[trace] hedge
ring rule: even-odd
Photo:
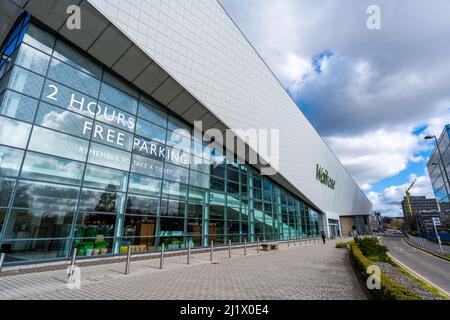
[[[421,297],[420,297],[411,291],[403,287],[389,278],[381,271],[381,289],[376,289],[370,290],[374,295],[376,299],[383,300],[421,300]],[[350,244],[351,252],[353,260],[365,281],[369,276],[367,273],[367,269],[372,263],[368,258],[364,256],[361,250],[357,244],[353,243],[354,244]]]

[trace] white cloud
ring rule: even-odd
[[[384,215],[395,216],[402,216],[401,202],[405,195],[406,188],[415,180],[417,180],[410,192],[411,196],[425,196],[432,199],[434,197],[430,182],[428,175],[418,176],[412,173],[409,177],[408,182],[400,185],[396,185],[386,188],[381,192],[369,191],[368,196],[369,200],[372,202],[374,210],[380,210]]]
[[[423,142],[424,133],[440,134],[444,125],[450,122],[450,92],[447,87],[450,82],[450,43],[448,36],[450,21],[445,14],[450,11],[450,2],[446,0],[435,0],[432,5],[427,1],[411,0],[406,4],[399,1],[380,0],[376,3],[381,7],[382,30],[370,31],[366,28],[366,8],[373,4],[373,0],[325,0],[309,1],[287,0],[220,0],[224,6],[270,67],[293,96],[301,105],[303,111],[364,190],[368,191],[379,181],[394,176],[407,169],[409,163],[418,163],[427,161],[420,152],[431,150],[434,144]],[[368,192],[368,196],[375,205],[397,213],[403,185],[387,187],[382,193]],[[419,177],[414,192],[423,192],[431,195],[427,174]],[[319,53],[330,51],[333,55],[323,60],[320,73],[315,72],[313,60]],[[414,129],[426,126],[426,131],[419,136],[413,134]]]
[[[389,131],[382,129],[376,131],[350,137],[344,136],[327,137],[326,140],[344,165],[352,174],[361,187],[367,190],[367,186],[388,177],[394,176],[407,168],[408,161],[413,153],[421,149],[420,138],[408,132],[396,131]]]

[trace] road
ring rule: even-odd
[[[387,235],[383,238],[382,243],[387,246],[391,255],[405,265],[427,279],[448,292],[450,292],[450,263],[444,260],[415,248],[405,243],[402,237],[397,235]]]

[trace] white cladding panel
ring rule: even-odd
[[[280,173],[315,204],[320,210],[342,214],[367,214],[371,212],[372,205],[326,144],[308,121],[282,86],[216,0],[89,0],[89,2],[101,12],[128,37],[229,127],[242,129],[255,128],[274,128],[280,130]],[[336,180],[336,187],[334,191],[316,181],[316,163],[328,170],[331,177]]]

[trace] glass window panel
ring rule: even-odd
[[[158,126],[147,121],[138,118],[137,123],[136,130],[136,134],[147,138],[158,142],[163,144],[165,143],[166,135],[166,130],[161,127]]]
[[[240,220],[240,209],[238,208],[231,207],[227,207],[227,220]]]
[[[225,167],[222,165],[216,165],[214,164],[210,166],[211,175],[222,178],[225,178]]]
[[[74,211],[76,204],[79,191],[79,188],[75,187],[61,186],[53,184],[37,182],[19,181],[17,186],[13,204],[14,207],[22,208],[45,209],[57,211]]]
[[[199,188],[193,186],[189,186],[189,199],[190,201],[194,201],[198,203],[205,203],[206,201],[209,189],[205,189]]]
[[[188,180],[189,170],[185,168],[166,163],[165,162],[164,169],[164,179],[175,181],[187,184]]]
[[[201,204],[188,203],[188,217],[192,218],[201,219],[202,219],[203,215],[203,205]]]
[[[5,207],[9,206],[12,194],[15,184],[15,180],[4,178],[0,178],[0,207]]]
[[[96,120],[98,120],[119,128],[124,129],[130,132],[134,132],[135,127],[136,123],[136,118],[130,114],[116,108],[110,105],[103,103],[98,103],[96,111]]]
[[[33,122],[34,116],[37,108],[38,100],[25,96],[9,90],[7,90],[4,94],[3,98],[1,99],[2,103],[0,109],[0,114],[28,122]]]
[[[126,215],[124,220],[124,229],[123,236],[149,237],[155,236],[156,232],[156,217],[138,216],[134,216]],[[139,250],[144,251],[148,249],[147,247],[145,250]]]
[[[176,131],[176,133],[189,137],[191,137],[191,133],[192,131],[190,126],[182,121],[174,117],[169,115],[167,128],[172,131]]]
[[[50,60],[50,56],[25,44],[22,44],[19,51],[15,64],[45,76],[48,66]]]
[[[208,174],[210,173],[210,166],[209,162],[205,159],[199,158],[195,156],[192,155],[191,158],[190,169],[202,172]]]
[[[157,142],[141,137],[135,136],[133,143],[133,152],[143,156],[162,161],[165,159],[167,151],[166,150],[166,146]]]
[[[239,193],[239,184],[228,181],[227,184],[227,192],[231,194],[237,195],[238,197]]]
[[[124,92],[113,87],[105,83],[102,83],[100,91],[100,97],[99,95],[100,100],[133,114],[136,114],[138,102],[137,99],[129,95]]]
[[[184,219],[175,218],[171,218],[161,217],[160,220],[160,229],[159,236],[163,237],[164,236],[180,236],[184,235]],[[169,249],[169,247],[166,248]],[[174,249],[176,248],[171,248]]]
[[[0,239],[2,236],[3,225],[6,218],[7,209],[5,208],[0,208]],[[1,195],[0,197],[1,199]]]
[[[187,233],[193,235],[199,235],[199,241],[195,241],[196,240],[195,238],[193,239],[196,244],[197,246],[200,245],[201,237],[200,237],[202,234],[202,225],[203,227],[202,219],[188,219],[187,224]]]
[[[29,261],[36,261],[60,258],[67,258],[69,253],[68,240],[36,240],[32,240],[12,241],[5,242],[7,241],[2,242],[2,250],[7,253],[6,256],[5,262],[23,263]]]
[[[209,237],[210,242],[211,240],[215,241],[213,242],[219,244],[219,242],[213,238],[212,239],[212,235],[220,235],[225,234],[225,221],[221,220],[210,220],[208,224],[209,229],[208,233],[210,238]]]
[[[72,212],[64,212],[28,210],[12,210],[8,222],[5,232],[4,239],[18,239],[41,238],[61,238],[68,237],[70,234],[72,224],[73,214]]]
[[[166,151],[165,156],[166,162],[172,163],[176,165],[181,166],[188,168],[189,168],[190,154],[186,153],[181,150],[175,149],[170,147],[166,147]]]
[[[83,189],[81,193],[79,204],[79,211],[97,212],[122,213],[122,209],[124,201],[124,196],[122,193],[114,192],[100,191],[87,189]]]
[[[125,171],[129,171],[131,154],[117,149],[101,145],[96,143],[92,143],[89,152],[88,162],[113,168]]]
[[[224,206],[210,205],[209,208],[209,219],[219,219],[224,220],[225,218],[225,208]]]
[[[0,117],[0,144],[9,145],[14,147],[25,148],[26,146],[31,129],[31,125],[26,123],[14,120],[4,117]]]
[[[40,180],[44,180],[50,182],[80,185],[83,173],[84,165],[83,163],[34,153],[28,152],[25,158],[21,174],[21,178]]]
[[[218,192],[214,192],[210,191],[210,202],[211,204],[215,204],[224,205],[226,202],[225,194]]]
[[[174,182],[167,181],[163,181],[163,185],[162,194],[163,197],[176,198],[185,198],[187,194],[187,185]]]
[[[56,155],[67,158],[80,161],[85,161],[87,153],[88,142],[85,140],[73,137],[65,134],[35,126],[30,140],[29,149],[35,151],[45,153],[52,155]]]
[[[223,192],[225,192],[225,181],[222,179],[217,178],[213,176],[211,176],[210,179],[210,186],[211,190]]]
[[[191,149],[191,138],[171,131],[168,131],[167,138],[167,145],[173,147],[173,148],[181,150],[186,153],[190,153]]]
[[[127,151],[131,151],[132,147],[133,139],[133,135],[129,133],[110,126],[97,121],[96,120],[92,128],[93,133],[92,134],[92,140],[101,143],[106,144],[113,147],[122,149]]]
[[[239,172],[234,170],[228,169],[227,172],[227,179],[239,183]]]
[[[234,234],[238,234],[239,236],[240,230],[240,222],[238,221],[227,221],[227,234],[231,235]]]
[[[55,37],[49,33],[37,27],[32,24],[30,24],[23,39],[23,42],[27,43],[38,49],[43,51],[49,54],[52,54],[54,44],[55,40]]]
[[[93,213],[79,212],[77,218],[74,234],[75,238],[94,238],[101,239],[104,237],[114,236],[114,232],[116,221],[116,214],[97,214]],[[86,240],[91,242],[94,240]]]
[[[9,88],[21,93],[28,95],[35,98],[39,98],[40,96],[44,80],[44,78],[36,74],[19,67],[15,66],[12,71],[8,87]]]
[[[133,154],[132,158],[131,169],[132,172],[140,173],[141,174],[159,178],[162,178],[163,172],[163,162],[152,159]]]
[[[76,68],[92,75],[100,79],[102,75],[102,68],[93,62],[84,55],[80,53],[72,47],[60,40],[57,40],[53,54],[53,56],[66,63]]]
[[[129,193],[136,193],[146,195],[155,196],[159,196],[161,192],[161,180],[157,179],[136,174],[130,174],[130,178],[128,190]]]
[[[210,179],[209,175],[200,173],[199,172],[191,171],[190,174],[189,183],[190,185],[199,187],[207,189],[210,185]]]
[[[95,78],[68,65],[54,58],[53,58],[50,64],[50,67],[47,76],[52,79],[58,82],[63,83],[69,87],[73,89],[87,94],[93,97],[97,97],[100,85],[100,81]]]
[[[185,216],[185,212],[186,204],[183,202],[178,201],[174,200],[166,200],[162,199],[161,202],[160,215],[163,216],[179,217],[183,217]]]
[[[42,126],[59,131],[82,137],[89,140],[91,133],[92,129],[92,120],[90,119],[64,109],[59,108],[46,103],[41,103],[36,116],[35,123]]]
[[[126,210],[126,214],[147,215],[157,215],[159,206],[159,198],[148,197],[142,196],[132,195],[128,195],[127,199]]]
[[[165,128],[167,127],[167,113],[164,112],[156,108],[152,107],[152,106],[141,101],[139,104],[139,111],[138,116],[144,119],[161,126]]]
[[[128,176],[127,172],[102,167],[91,165],[87,165],[84,179],[83,186],[100,189],[114,191],[118,191],[125,192],[127,187]]]
[[[11,176],[15,177],[18,176],[24,153],[24,151],[17,149],[10,148],[8,147],[0,146],[0,176]]]
[[[124,254],[128,252],[128,246],[132,246],[132,252],[142,252],[155,250],[155,237],[132,237],[130,238],[122,238],[120,250],[120,253],[124,253]]]
[[[88,117],[92,118],[98,113],[104,112],[101,106],[99,107],[96,100],[86,95],[52,81],[48,80],[45,83],[42,96],[42,100],[49,103],[78,113]]]
[[[105,69],[102,81],[134,97],[139,98],[139,92],[130,85],[121,80],[117,77],[111,73],[106,70]]]

